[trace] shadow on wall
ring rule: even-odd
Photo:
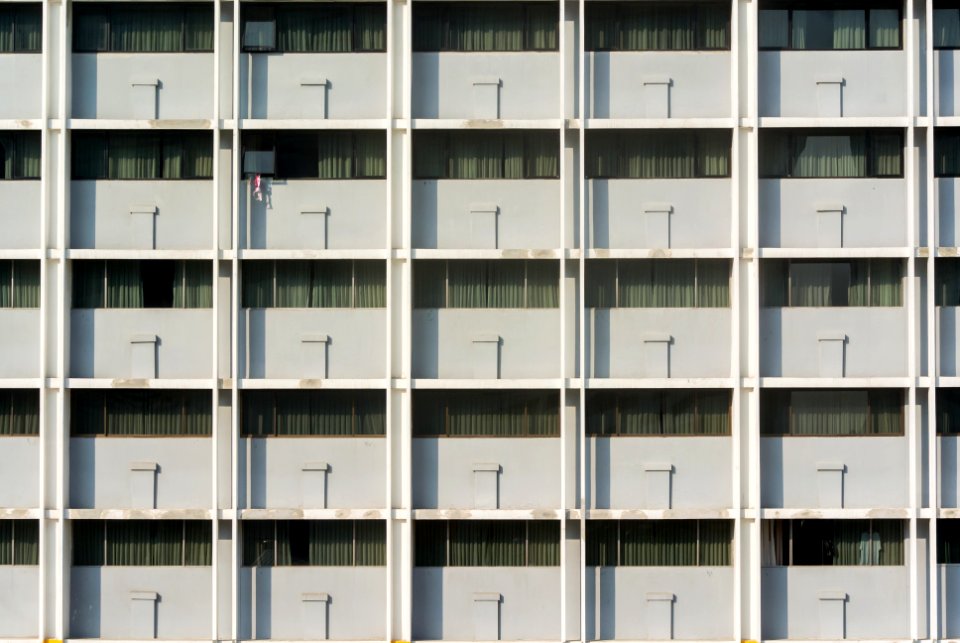
[[[440,73],[439,68],[440,54],[435,52],[413,53],[412,78],[412,86],[415,90],[413,96],[413,118],[440,118]]]
[[[76,567],[70,566],[71,579],[70,583],[71,591],[69,629],[69,637],[74,638],[101,638],[102,598],[102,567]]]
[[[437,641],[447,638],[444,620],[445,607],[444,602],[444,567],[413,567],[413,605],[412,634],[414,640],[432,640]],[[416,552],[416,542],[413,548]]]
[[[69,508],[81,509],[94,508],[96,495],[96,438],[88,437],[70,438],[70,485]]]
[[[761,366],[761,375],[768,377],[782,377],[782,371],[783,348],[782,317],[783,309],[778,307],[763,307],[761,300],[760,321],[760,334],[759,343],[762,357]]]
[[[611,508],[611,438],[588,438],[585,443],[587,465],[590,470],[586,479],[585,502],[587,508],[606,509]]]
[[[616,567],[586,567],[584,571],[586,578],[586,634],[589,639],[598,640],[612,640],[616,638]]]
[[[936,179],[937,189],[937,207],[939,223],[938,238],[936,242],[938,246],[954,247],[958,245],[957,224],[957,217],[958,207],[956,190],[957,186],[957,179],[945,178]]]
[[[776,51],[760,51],[759,56],[759,68],[760,72],[759,85],[762,89],[759,97],[760,111],[760,116],[780,117],[782,109],[781,101],[782,93],[782,80],[781,76],[782,52]]]
[[[786,441],[779,437],[761,437],[761,451],[763,464],[761,474],[761,506],[768,508],[782,508],[784,504],[784,452]]]
[[[413,440],[413,472],[413,505],[415,509],[434,509],[439,507],[439,442],[441,438],[415,438]]]
[[[413,247],[418,248],[425,248],[434,249],[439,247],[438,228],[439,224],[438,201],[438,180],[413,181],[414,200],[413,205]]]
[[[784,243],[782,227],[782,184],[780,179],[760,180],[759,187],[760,213],[759,228],[760,244],[765,247],[783,247]]]
[[[611,54],[607,52],[594,52],[587,54],[590,63],[584,66],[585,89],[587,93],[585,99],[590,118],[611,118],[610,100],[612,83],[611,72]]]
[[[586,336],[592,339],[588,342],[586,361],[589,371],[589,377],[606,378],[611,377],[611,358],[610,354],[611,344],[611,310],[604,308],[593,308],[588,310],[585,316],[586,330]]]
[[[413,378],[437,378],[439,370],[439,311],[435,309],[414,309],[413,314]],[[416,275],[414,271],[414,289],[416,289]]]
[[[787,607],[790,601],[788,585],[788,573],[789,567],[761,567],[761,620],[762,624],[761,633],[763,639],[768,640],[772,639],[781,640],[789,638],[789,633],[792,628],[790,621],[791,615],[799,620],[810,621],[817,616],[810,614],[803,614],[796,611],[791,612]]]

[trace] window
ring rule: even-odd
[[[0,566],[13,565],[38,565],[39,561],[38,522],[34,520],[0,520]]]
[[[39,308],[40,302],[40,262],[31,260],[0,260],[0,308]]]
[[[250,567],[299,566],[333,566],[337,567],[368,566],[384,566],[386,562],[386,531],[384,520],[281,520],[277,521],[244,521],[242,530],[243,542],[243,565]]]
[[[938,1],[933,11],[933,43],[935,49],[955,49],[960,48],[960,3]]]
[[[315,53],[381,52],[386,51],[386,3],[378,3],[251,4],[243,3],[240,8],[243,19],[243,33],[242,50],[248,52]]]
[[[730,410],[731,394],[729,390],[592,390],[587,393],[586,431],[588,436],[604,437],[621,436],[721,436],[730,435],[731,429]]]
[[[729,284],[730,262],[726,260],[661,259],[647,260],[632,260],[591,260],[586,263],[586,304],[588,308],[724,308],[729,306]]]
[[[937,430],[937,435],[960,435],[960,389],[948,388],[938,388],[936,392]]]
[[[586,522],[586,566],[731,566],[732,522],[725,520],[591,520]]]
[[[954,519],[941,519],[937,521],[937,560],[938,564],[960,564],[960,520]]]
[[[591,2],[586,4],[586,50],[591,51],[617,51],[726,50],[730,49],[729,34],[730,10],[729,4],[718,2],[689,3],[661,2]]]
[[[328,390],[312,391],[292,390],[264,391],[250,390],[241,392],[241,435],[246,437],[301,436],[324,436],[337,437],[360,436],[385,436],[385,393],[381,391],[346,391]]]
[[[386,304],[386,266],[383,261],[369,260],[293,260],[281,261],[251,260],[242,262],[242,306],[248,308],[383,308]]]
[[[759,146],[760,178],[903,178],[903,131],[890,129],[884,130],[841,130],[819,129],[815,130],[765,130],[760,133]]]
[[[40,53],[42,48],[42,3],[2,3],[0,7],[0,53]]]
[[[0,131],[0,180],[39,180],[41,175],[41,133],[34,131]]]
[[[897,307],[902,305],[902,261],[895,259],[854,259],[850,260],[767,260],[762,263],[761,274],[762,305],[766,307]]]
[[[803,389],[795,390],[769,389],[761,391],[761,434],[769,436],[845,436],[902,435],[904,395],[901,389],[843,389],[837,390]]]
[[[198,520],[87,520],[73,521],[73,566],[211,566],[212,532],[211,522]]]
[[[212,308],[212,267],[210,262],[197,260],[86,260],[73,262],[73,308]]]
[[[672,130],[596,130],[587,132],[586,143],[587,178],[628,179],[720,178],[730,177],[731,134],[729,130],[706,130],[694,131]]]
[[[492,2],[430,2],[413,4],[413,51],[418,52],[442,52],[553,51],[558,50],[558,33],[559,11],[556,2],[512,2],[508,3]]]
[[[74,10],[73,51],[79,53],[92,52],[159,53],[212,52],[214,39],[214,20],[212,4],[170,4],[158,2],[144,3],[78,3]]]
[[[0,436],[39,436],[39,391],[34,389],[0,389]]]
[[[960,261],[948,259],[936,259],[936,285],[935,298],[936,306],[955,307],[960,306]]]
[[[419,437],[559,437],[559,393],[555,391],[423,391],[414,392],[413,407],[413,436]]]
[[[759,10],[759,46],[761,50],[834,50],[901,49],[901,4],[897,2],[872,1],[867,4],[855,2],[835,3],[822,0],[815,2],[793,0],[788,2],[767,2]]]
[[[904,564],[903,547],[903,522],[898,520],[830,519],[800,520],[767,520],[762,522],[761,541],[762,565],[766,567],[777,566],[896,566]]]
[[[559,265],[557,261],[539,260],[501,260],[425,260],[417,262],[414,269],[414,308],[508,308],[513,309],[558,308],[559,288]]]
[[[414,523],[415,533],[415,567],[529,567],[558,566],[560,558],[560,523],[555,521],[491,520],[451,520],[447,521],[418,521]]]
[[[290,131],[278,132],[247,133],[244,137],[244,174],[256,173],[271,175],[279,179],[345,180],[350,179],[382,179],[386,177],[386,137],[383,131]],[[263,165],[272,156],[275,162]]]
[[[960,177],[960,128],[935,128],[935,177]]]
[[[528,130],[507,132],[481,131],[415,131],[413,145],[413,174],[415,179],[461,179],[472,180],[495,179],[554,179],[559,177],[559,133],[555,131]]]
[[[107,132],[73,132],[72,159],[72,179],[77,180],[156,180],[211,179],[213,165],[212,134],[208,132],[192,131],[111,131]]]
[[[165,437],[182,436],[199,437],[211,436],[212,425],[211,393],[204,390],[162,390],[140,391],[77,389],[71,392],[71,436],[78,437],[108,436]]]

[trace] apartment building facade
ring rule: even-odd
[[[452,641],[726,640],[938,640],[960,638],[960,299],[960,3],[945,1],[674,0],[291,2],[1,1],[0,22],[0,639]]]

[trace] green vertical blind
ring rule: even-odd
[[[0,308],[39,308],[41,287],[40,278],[40,262],[32,260],[0,260]]]
[[[318,131],[252,132],[243,136],[243,149],[245,156],[245,172],[252,172],[249,154],[273,153],[275,160],[273,177],[283,179],[342,180],[353,179],[381,179],[386,177],[386,137],[384,131],[341,131],[328,130]]]
[[[937,522],[937,564],[949,564],[953,565],[960,564],[960,519],[939,519]]]
[[[513,309],[556,308],[559,304],[559,265],[557,261],[541,260],[423,260],[416,263],[414,271],[414,308],[509,308]]]
[[[526,390],[522,391],[483,391],[479,390],[461,391],[436,391],[424,390],[414,392],[413,405],[413,437],[559,437],[559,393],[555,391]]]
[[[760,401],[762,435],[783,436],[846,436],[903,435],[904,395],[902,389],[836,389],[832,390],[814,389],[770,389],[762,391]]]
[[[34,389],[0,389],[0,436],[39,436],[39,391]]]
[[[898,307],[902,305],[903,262],[897,259],[803,260],[765,260],[761,267],[761,305],[767,307]]]
[[[281,53],[346,53],[381,52],[386,50],[386,4],[382,2],[361,3],[347,2],[325,3],[281,3],[259,4],[243,3],[240,8],[243,19],[243,50],[249,52],[275,51]]]
[[[688,51],[725,50],[730,48],[730,7],[728,3],[716,2],[604,2],[586,3],[586,50],[591,51]]]
[[[893,2],[872,2],[867,6],[855,3],[846,3],[838,8],[834,3],[795,1],[771,3],[759,10],[759,46],[761,50],[851,50],[874,49],[901,49],[901,4]]]
[[[336,437],[359,436],[385,436],[385,395],[384,391],[364,390],[343,391],[335,390],[248,390],[241,393],[241,435],[249,437],[298,436],[327,436]]]
[[[0,131],[0,180],[35,180],[40,178],[41,172],[41,133],[36,131]]]
[[[942,435],[960,435],[960,389],[954,388],[938,388],[936,392],[937,427],[937,434]]]
[[[415,567],[531,567],[558,566],[560,557],[560,523],[555,521],[493,520],[450,520],[446,521],[418,521],[414,523],[415,532],[414,545]]]
[[[0,4],[0,54],[7,53],[40,53],[42,49],[42,3],[25,3],[7,2]]]
[[[121,520],[87,520],[73,521],[73,566],[211,566],[212,546],[212,529],[210,521],[192,520],[146,520],[125,519]]]
[[[169,180],[212,179],[213,158],[212,137],[211,132],[193,131],[111,131],[107,132],[89,131],[75,131],[72,135],[72,179],[77,180]]]
[[[759,134],[759,165],[761,178],[903,178],[903,131],[894,129],[849,130],[829,129],[809,130],[767,129]]]
[[[732,520],[592,520],[586,522],[586,566],[731,566],[732,534]]]
[[[204,3],[178,4],[161,2],[113,3],[89,3],[83,2],[73,8],[73,52],[177,53],[188,52],[212,52],[214,47],[214,18],[212,5]]]
[[[559,177],[559,132],[546,130],[506,131],[425,131],[414,131],[413,148],[413,174],[416,179],[452,179],[473,180],[496,179],[554,179]]]
[[[732,393],[728,390],[697,389],[693,390],[603,390],[587,391],[587,435],[600,437],[623,436],[723,436],[731,434],[730,406]]]
[[[17,565],[38,565],[39,559],[39,532],[37,520],[0,520],[0,566]]]
[[[164,436],[203,437],[211,435],[212,425],[211,392],[203,390],[152,390],[146,391],[76,389],[71,392],[71,433],[74,437],[95,436],[124,436],[153,437]]]
[[[242,262],[242,306],[248,308],[383,308],[386,304],[386,266],[383,261],[371,260],[251,260]]]
[[[762,565],[766,567],[777,566],[898,566],[904,564],[904,526],[901,520],[835,519],[801,519],[797,520],[768,520],[762,522],[761,537]]]
[[[935,128],[934,154],[934,171],[936,177],[960,177],[960,128],[939,128]]]
[[[586,138],[586,177],[593,179],[668,179],[691,178],[724,178],[730,175],[731,131],[725,130],[590,130]]]
[[[281,520],[277,521],[244,521],[242,528],[242,565],[250,567],[301,566],[384,566],[386,562],[386,527],[382,520]]]
[[[413,4],[413,51],[418,52],[489,52],[554,51],[558,50],[558,31],[559,13],[558,4],[551,2],[429,2]]]
[[[212,308],[212,267],[210,262],[197,260],[86,260],[73,262],[73,308]]]
[[[586,265],[586,304],[588,308],[724,308],[729,306],[730,261],[723,259],[698,260],[688,259],[641,259],[607,260],[589,260]]]

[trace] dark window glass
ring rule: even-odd
[[[0,54],[7,53],[40,53],[42,48],[42,3],[23,3],[9,2],[0,4]]]
[[[588,308],[724,308],[729,306],[730,261],[723,259],[652,259],[591,260],[586,263],[586,304]]]
[[[73,534],[73,566],[211,566],[212,548],[211,522],[195,520],[126,520],[78,520],[72,522]]]
[[[761,305],[767,307],[896,307],[902,306],[902,276],[903,261],[896,259],[808,260],[773,260],[764,260],[761,267]]]
[[[78,3],[73,9],[73,51],[79,53],[92,52],[157,53],[212,52],[214,39],[213,8],[211,4],[180,4],[152,2],[148,3]]]
[[[450,179],[473,180],[500,179],[553,179],[559,177],[559,132],[554,131],[536,130],[501,132],[485,131],[415,131],[413,142],[413,174],[416,179]]]
[[[415,565],[421,567],[526,567],[559,566],[560,529],[558,521],[488,520],[452,520],[448,521],[418,521],[414,523]]]
[[[559,11],[557,3],[547,2],[512,2],[508,3],[492,2],[422,2],[413,4],[413,51],[421,52],[457,51],[461,52],[554,51],[558,49],[558,33]]]
[[[242,306],[246,308],[383,308],[386,304],[386,265],[383,261],[371,260],[289,260],[281,261],[254,260],[242,262]]]
[[[0,308],[39,308],[40,302],[41,280],[40,276],[41,268],[39,261],[29,260],[0,260]]]
[[[849,2],[840,4],[823,2],[793,2],[768,2],[761,7],[758,15],[759,25],[759,46],[761,50],[836,50],[901,49],[901,4],[893,2],[872,2],[867,5],[861,3]]]
[[[171,436],[198,437],[211,435],[212,425],[211,393],[204,390],[155,390],[149,391],[76,389],[71,391],[71,435],[76,436],[135,436],[148,437]]]
[[[351,391],[249,390],[241,393],[241,432],[243,436],[258,437],[283,436],[385,436],[385,395],[383,391]]]
[[[590,2],[585,5],[586,13],[586,50],[591,51],[626,51],[727,50],[730,46],[729,26],[730,18],[730,4],[718,2],[691,3],[687,2]]]
[[[937,521],[937,560],[938,564],[960,564],[960,520],[956,519],[941,519]]]
[[[113,131],[109,132],[75,131],[72,135],[72,179],[77,180],[157,180],[212,179],[213,156],[211,132],[193,131]]]
[[[299,3],[241,4],[241,14],[243,18],[242,49],[248,52],[317,53],[381,52],[386,50],[386,3],[325,3]]]
[[[307,566],[349,567],[354,566],[384,566],[386,562],[386,524],[381,520],[280,520],[276,521],[244,521],[242,529],[243,544],[242,549],[243,565],[248,567]]]
[[[39,535],[38,522],[34,520],[0,520],[0,566],[13,565],[24,565],[31,566],[38,565],[39,557]]]
[[[960,177],[960,128],[936,128],[935,133],[935,177]]]
[[[901,130],[889,129],[861,130],[774,130],[766,129],[759,134],[759,165],[761,178],[903,178],[903,134]]]
[[[252,174],[271,175],[276,179],[342,180],[355,179],[382,179],[386,177],[386,139],[383,131],[289,131],[247,133],[243,138],[244,174],[248,176]]]
[[[897,520],[835,519],[803,519],[799,520],[770,520],[762,522],[762,565],[766,567],[779,566],[898,566],[904,564],[903,521]]]
[[[559,393],[555,391],[427,391],[415,391],[413,406],[413,435],[420,437],[440,436],[473,437],[554,437],[559,436]]]
[[[731,134],[729,130],[591,130],[586,134],[586,178],[632,179],[695,178],[724,178],[730,176]]]
[[[828,436],[903,435],[904,395],[902,389],[841,389],[837,390],[809,389],[788,390],[784,389],[768,389],[761,392],[761,435]]]
[[[0,131],[0,180],[39,180],[41,175],[41,133],[36,131]]]
[[[587,522],[586,535],[586,566],[728,566],[732,564],[732,522],[727,520],[602,520]]]
[[[731,394],[729,390],[694,389],[690,390],[603,390],[587,391],[587,435],[600,437],[669,435],[684,436],[715,436],[730,435],[730,414]]]
[[[499,308],[522,309],[555,308],[559,307],[559,265],[556,261],[540,260],[424,260],[416,262],[414,272],[414,308]]]
[[[960,435],[960,389],[948,388],[938,388],[936,394],[937,422],[937,433],[941,435]]]
[[[84,260],[73,262],[73,308],[212,308],[212,267],[210,262],[197,260]]]

